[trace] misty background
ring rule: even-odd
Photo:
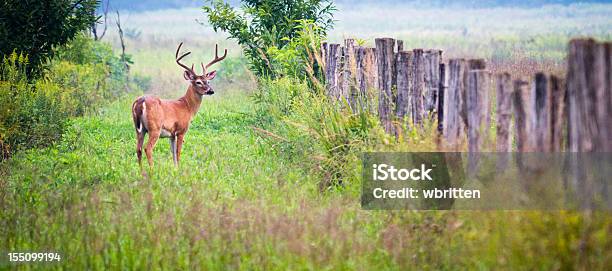
[[[422,7],[445,7],[450,6],[475,8],[482,7],[493,7],[497,6],[510,7],[516,6],[523,7],[538,7],[544,5],[554,4],[565,5],[579,3],[608,3],[611,1],[601,0],[575,1],[563,0],[513,0],[509,1],[505,0],[484,0],[480,1],[470,0],[435,0],[409,1],[387,0],[374,1],[370,0],[363,1],[357,0],[342,0],[333,2],[339,5],[370,4],[395,5],[412,5]],[[205,1],[201,0],[146,0],[140,1],[118,0],[112,3],[113,8],[134,11],[143,11],[163,9],[174,8],[201,7]],[[225,1],[235,6],[239,5],[240,1],[236,0]]]

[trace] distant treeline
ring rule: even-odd
[[[415,7],[440,7],[444,6],[473,8],[482,7],[486,7],[505,6],[536,7],[548,4],[560,4],[565,5],[575,3],[610,3],[610,0],[587,0],[581,1],[559,0],[410,0],[406,1],[402,0],[339,0],[335,2],[341,6],[347,5],[371,3],[372,4],[415,5]],[[174,8],[200,7],[207,1],[201,0],[143,0],[139,1],[117,0],[109,0],[112,9],[128,10],[133,11],[141,11]],[[234,6],[240,6],[240,0],[225,0]],[[106,0],[101,1],[106,3]]]

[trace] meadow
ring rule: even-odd
[[[542,211],[365,211],[360,206],[360,171],[359,152],[351,153],[344,167],[348,172],[342,186],[321,189],[321,174],[326,168],[321,162],[318,138],[309,133],[300,133],[297,123],[310,111],[278,119],[273,102],[257,94],[263,89],[280,96],[286,91],[305,92],[308,86],[287,79],[274,86],[260,85],[246,67],[238,45],[195,20],[205,21],[199,9],[153,11],[121,15],[133,36],[128,36],[128,52],[133,55],[132,73],[151,78],[145,93],[176,99],[188,87],[174,61],[174,51],[181,40],[194,54],[186,61],[209,61],[215,43],[230,50],[229,58],[219,66],[220,76],[214,86],[217,94],[205,99],[187,134],[181,167],[173,167],[168,140],[161,140],[154,151],[155,165],[146,179],[140,174],[135,153],[135,135],[130,112],[131,101],[142,93],[132,93],[84,116],[72,119],[57,145],[21,152],[0,165],[0,251],[57,251],[63,255],[60,263],[11,264],[0,260],[0,269],[38,270],[51,268],[61,270],[150,269],[191,270],[461,270],[467,269],[538,270],[605,270],[612,265],[612,221],[608,212]],[[513,8],[465,9],[416,9],[412,7],[369,6],[339,7],[336,26],[329,36],[329,41],[338,41],[355,33],[371,46],[375,37],[390,36],[405,40],[405,47],[435,47],[445,50],[445,58],[465,56],[486,58],[494,71],[509,71],[521,76],[540,69],[564,74],[565,47],[570,37],[587,35],[610,41],[612,4],[579,4],[567,6],[547,6],[541,9]],[[436,143],[431,134],[418,134],[408,143],[395,145],[381,135],[381,143],[366,147],[372,150],[435,151]],[[110,32],[105,39],[117,46],[117,38]],[[303,111],[320,109],[304,104]]]

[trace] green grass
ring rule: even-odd
[[[458,212],[362,211],[359,205],[359,180],[348,179],[346,188],[319,193],[317,177],[309,176],[308,165],[275,151],[269,139],[260,137],[250,127],[255,124],[255,104],[242,92],[230,91],[226,94],[206,99],[186,138],[181,168],[173,167],[167,139],[159,142],[154,155],[156,163],[147,180],[140,175],[135,156],[135,139],[129,112],[131,100],[126,99],[113,103],[96,115],[75,119],[59,144],[50,148],[23,152],[0,166],[0,251],[57,251],[62,253],[63,262],[52,264],[43,263],[11,265],[1,261],[0,269],[16,267],[23,270],[52,268],[73,270],[92,269],[203,269],[207,270],[336,269],[352,270],[379,269],[394,270],[417,269],[564,269],[571,268],[601,270],[611,262],[609,235],[612,225],[608,214],[585,214],[566,212]]]

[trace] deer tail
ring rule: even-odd
[[[142,133],[143,131],[142,117],[144,106],[145,97],[140,97],[134,101],[132,105],[132,114],[135,128],[138,133]]]

